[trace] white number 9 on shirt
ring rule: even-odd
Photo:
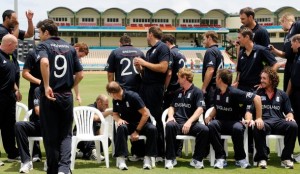
[[[55,62],[55,68],[54,75],[56,78],[60,78],[64,76],[66,74],[67,68],[67,62],[65,56],[61,55],[57,55],[55,58],[54,64]],[[61,60],[62,58],[63,62],[62,66],[58,66],[58,62],[60,58]],[[57,74],[57,71],[55,70],[61,71],[62,69],[62,73],[61,74]]]

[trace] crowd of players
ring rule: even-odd
[[[234,80],[231,70],[224,69],[224,59],[218,48],[218,36],[213,30],[203,34],[203,44],[207,49],[204,56],[202,72],[202,87],[198,88],[193,83],[193,71],[185,67],[186,59],[177,47],[175,37],[170,34],[163,34],[159,27],[150,27],[147,32],[147,41],[151,48],[145,54],[131,44],[131,38],[125,35],[120,38],[120,47],[112,51],[108,58],[106,67],[108,83],[105,90],[113,100],[113,109],[105,114],[105,110],[108,106],[108,98],[101,94],[91,106],[97,108],[106,115],[111,115],[116,123],[114,143],[118,169],[127,170],[126,159],[129,155],[127,144],[128,134],[132,143],[131,160],[144,159],[143,169],[152,169],[152,157],[156,157],[156,162],[165,161],[165,168],[171,169],[177,164],[176,157],[181,155],[182,141],[176,140],[176,135],[190,135],[195,137],[195,146],[190,165],[198,169],[204,168],[203,160],[208,154],[208,148],[210,143],[215,152],[214,168],[221,169],[227,165],[221,134],[232,135],[235,165],[245,169],[250,167],[243,144],[244,132],[248,126],[249,154],[255,147],[254,161],[258,162],[258,167],[266,170],[269,151],[266,142],[266,135],[271,134],[284,135],[284,147],[281,157],[281,165],[286,168],[294,168],[293,160],[300,162],[300,155],[292,158],[297,135],[299,141],[299,135],[300,89],[300,23],[290,14],[284,14],[280,19],[281,25],[287,33],[284,42],[284,50],[279,50],[270,45],[268,32],[255,21],[255,14],[252,8],[247,7],[240,10],[241,25],[236,43],[238,51],[237,74]],[[54,21],[46,19],[37,24],[41,41],[34,51],[30,52],[21,75],[30,82],[28,101],[29,108],[34,110],[30,122],[16,122],[15,117],[16,101],[22,101],[19,85],[20,72],[16,56],[17,39],[33,37],[33,11],[27,11],[28,27],[27,31],[20,30],[15,12],[7,9],[3,14],[3,23],[0,27],[1,44],[0,59],[0,125],[4,148],[9,160],[21,160],[20,173],[28,173],[33,167],[28,148],[28,136],[43,136],[47,160],[47,173],[70,173],[71,144],[73,115],[73,95],[71,89],[74,88],[77,102],[81,103],[78,85],[83,77],[83,69],[78,59],[88,54],[87,44],[79,43],[72,46],[58,37],[58,30]],[[276,71],[282,64],[276,61],[274,54],[287,59],[284,74],[284,90],[277,89],[280,80]],[[95,151],[92,144],[88,143],[79,147],[85,156],[91,157]],[[35,144],[34,152],[36,161],[41,158],[39,145]],[[197,120],[210,108],[212,108],[202,124]],[[167,110],[167,120],[161,120],[163,110]],[[139,135],[146,135],[147,142],[139,141]],[[95,134],[99,133],[99,122],[95,121]],[[154,117],[156,126],[149,120],[150,115]],[[17,140],[18,148],[15,147],[15,136]],[[253,138],[255,143],[253,148]]]

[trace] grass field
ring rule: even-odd
[[[285,169],[280,166],[280,159],[274,151],[275,147],[275,143],[271,141],[271,153],[270,160],[268,163],[268,170],[263,170],[253,167],[250,169],[241,169],[234,166],[232,143],[229,144],[229,153],[228,162],[229,166],[222,170],[216,170],[209,166],[209,161],[205,159],[205,169],[200,171],[193,168],[189,166],[191,156],[191,152],[187,158],[184,154],[182,158],[177,158],[178,164],[173,170],[168,170],[164,169],[164,164],[159,163],[155,169],[148,171],[142,170],[142,162],[127,162],[129,169],[128,171],[122,171],[118,170],[115,166],[115,161],[110,155],[110,168],[106,170],[104,163],[101,163],[100,165],[93,161],[81,160],[76,160],[75,169],[72,173],[77,174],[103,173],[107,174],[124,173],[130,172],[131,173],[150,173],[159,174],[164,173],[166,174],[187,173],[187,172],[192,174],[201,172],[203,174],[213,173],[232,174],[251,174],[268,173],[277,174],[300,173],[300,164],[295,164],[294,170]],[[87,105],[94,102],[97,95],[101,93],[105,93],[105,86],[107,82],[106,73],[95,72],[97,73],[86,73],[84,78],[80,85],[80,91],[83,105]],[[5,161],[5,166],[0,167],[0,174],[5,173],[18,173],[20,167],[20,163],[10,163],[6,161],[6,154],[4,153],[3,146],[0,146],[2,154],[0,160]],[[20,88],[23,95],[23,103],[27,104],[27,99],[29,86],[29,82],[22,79]],[[42,170],[43,168],[43,163],[39,162],[40,163],[34,163],[34,169],[29,173],[35,174],[46,173]],[[196,86],[200,87],[201,83],[201,74],[196,74],[194,80]],[[295,150],[295,154],[300,152],[300,148],[297,142]],[[43,160],[45,160],[45,153],[43,153]],[[280,74],[280,78],[282,82],[282,73]],[[282,83],[278,84],[282,89]],[[42,146],[42,151],[44,152],[43,144]],[[250,160],[252,157],[250,155]],[[74,104],[77,106],[77,103]]]

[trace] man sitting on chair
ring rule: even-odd
[[[147,139],[145,153],[143,169],[151,169],[151,161],[150,157],[155,157],[157,154],[157,130],[155,126],[150,122],[148,122],[149,116],[149,112],[139,95],[135,92],[123,89],[121,87],[117,82],[113,81],[107,84],[106,89],[108,93],[113,99],[113,118],[117,124],[117,128],[115,138],[115,152],[114,156],[117,157],[117,164],[120,170],[128,170],[126,163],[124,158],[128,156],[128,152],[127,141],[128,135],[130,135],[131,141],[135,141],[139,140],[139,135],[145,135]]]
[[[215,152],[215,156],[216,160],[214,168],[221,169],[227,165],[226,160],[226,155],[221,138],[221,134],[231,135],[233,143],[233,147],[235,154],[234,156],[236,161],[235,165],[236,165],[242,168],[249,168],[250,166],[246,159],[246,155],[243,142],[244,138],[245,125],[249,125],[251,118],[246,117],[242,124],[242,117],[239,113],[239,104],[248,104],[250,108],[251,102],[255,102],[254,103],[256,110],[256,115],[258,119],[258,126],[261,126],[262,122],[261,117],[261,104],[260,97],[256,95],[251,92],[246,92],[235,88],[231,86],[232,80],[232,74],[230,70],[226,69],[218,70],[216,78],[216,84],[218,88],[215,93],[215,100],[214,107],[212,111],[206,119],[205,117],[205,123],[209,126],[210,141],[212,145]]]
[[[32,170],[33,166],[30,155],[28,137],[31,136],[41,136],[41,131],[39,113],[40,93],[40,88],[38,87],[34,89],[34,94],[33,101],[34,105],[30,121],[20,121],[15,123],[15,127],[16,139],[21,159],[21,167],[19,171],[21,173],[29,173],[30,170]]]
[[[198,122],[200,116],[203,112],[203,108],[205,105],[203,95],[200,89],[193,85],[193,74],[191,70],[187,68],[181,68],[178,73],[178,82],[182,88],[175,93],[173,101],[171,105],[168,109],[168,117],[166,125],[166,141],[166,160],[165,169],[171,169],[177,164],[176,157],[176,153],[177,149],[176,144],[176,135],[190,135],[195,136],[196,140],[195,148],[192,159],[190,165],[196,168],[204,168],[203,161],[204,156],[205,158],[205,153],[204,149],[207,147],[208,143],[209,130],[208,127]]]
[[[284,135],[284,148],[282,152],[281,159],[281,165],[286,168],[293,169],[292,155],[295,145],[298,130],[298,126],[294,119],[293,111],[291,105],[288,95],[283,91],[277,88],[279,81],[279,77],[276,71],[272,70],[270,67],[266,67],[261,74],[261,89],[257,90],[257,95],[261,96],[262,106],[262,118],[264,123],[264,127],[259,127],[255,126],[253,131],[255,143],[255,147],[257,152],[254,157],[254,161],[258,162],[258,166],[263,169],[267,169],[267,164],[268,154],[266,150],[266,135],[271,134]]]

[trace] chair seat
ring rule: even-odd
[[[195,137],[194,136],[186,135],[178,135],[177,134],[176,139],[181,140],[195,140]]]

